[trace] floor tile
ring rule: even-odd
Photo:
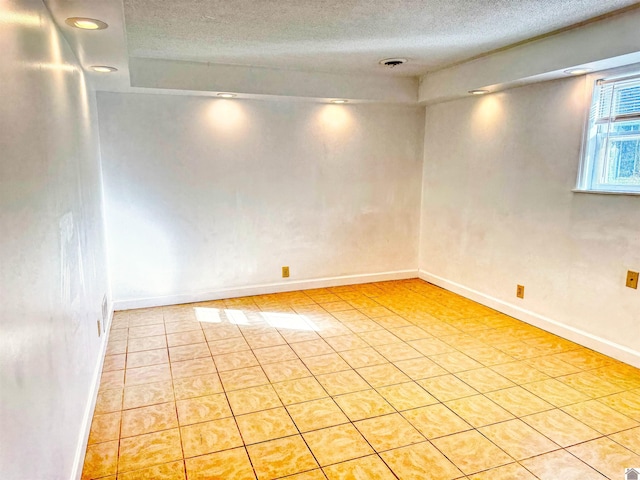
[[[411,380],[409,377],[391,363],[385,363],[385,364],[370,366],[357,369],[356,372],[366,380],[372,387],[379,387],[401,383],[403,383]]]
[[[372,448],[358,431],[352,424],[344,424],[302,434],[311,451],[321,466],[325,466],[341,462],[374,453]]]
[[[180,434],[177,428],[176,429],[168,430],[122,439],[120,442],[120,449],[118,465],[118,472],[123,472],[142,469],[182,459],[182,449],[180,441]]]
[[[178,379],[174,379],[173,382],[176,400],[180,400],[194,397],[210,395],[217,393],[220,393],[224,390],[217,373],[212,374],[196,376]]]
[[[327,354],[334,353],[334,350],[322,339],[309,341],[291,344],[290,346],[296,353],[300,358],[304,358],[314,356]]]
[[[126,366],[129,369],[169,363],[169,357],[167,348],[160,348],[162,349],[147,350],[136,352],[132,352],[127,355]]]
[[[118,474],[118,480],[185,480],[185,476],[184,461],[177,461],[139,470]]]
[[[299,430],[304,433],[310,431],[350,422],[349,420],[335,402],[330,398],[324,398],[322,399],[289,405],[286,408],[293,420]]]
[[[524,361],[515,362],[489,366],[491,369],[512,381],[518,384],[530,383],[550,379],[548,375],[537,370]]]
[[[431,439],[472,429],[470,425],[453,412],[443,404],[436,404],[402,412],[402,415],[427,438]]]
[[[312,375],[301,360],[295,359],[281,362],[262,365],[262,368],[271,382],[273,383],[292,380],[305,377],[308,377]]]
[[[128,409],[161,403],[169,402],[174,400],[174,394],[171,381],[156,382],[124,387],[123,408]],[[161,374],[161,378],[165,376]]]
[[[559,471],[565,478],[619,478],[625,465],[640,465],[640,370],[416,279],[298,291],[117,312],[110,331],[82,479],[117,480],[189,480],[209,478],[315,480],[324,478],[367,479],[383,478],[453,480],[556,479]],[[299,432],[310,439],[321,463],[321,469]]]
[[[146,325],[143,326],[130,327],[128,333],[128,337],[129,339],[162,335],[165,335],[165,327],[163,323],[158,324]]]
[[[240,369],[259,365],[259,362],[253,353],[249,351],[245,351],[241,352],[237,352],[214,356],[214,362],[218,371],[220,372],[224,371]]]
[[[623,392],[616,394],[599,398],[598,401],[636,421],[640,421],[640,395],[630,392]]]
[[[465,353],[471,358],[487,367],[513,362],[514,358],[501,351],[496,348],[489,346],[484,346],[478,348],[470,349],[466,349]]]
[[[272,385],[262,385],[262,386],[247,388],[247,389],[231,391],[226,394],[234,415],[240,415],[282,406],[282,403]]]
[[[425,439],[413,426],[398,413],[385,415],[356,422],[355,426],[377,452],[380,452],[424,441]]]
[[[82,475],[82,480],[91,480],[116,474],[117,470],[118,456],[118,441],[105,442],[89,445],[87,448]]]
[[[304,358],[304,363],[309,370],[314,375],[318,375],[352,369],[343,359],[340,355],[336,353],[322,355],[318,356],[308,357]]]
[[[323,468],[325,474],[329,480],[395,480],[396,478],[382,460],[376,455],[372,455],[329,466]]]
[[[427,390],[429,393],[442,402],[461,398],[476,395],[478,392],[474,389],[453,375],[449,374],[449,375],[438,376],[417,381],[417,383]]]
[[[125,384],[126,386],[130,386],[167,381],[171,380],[171,371],[168,364],[162,364],[158,365],[154,365],[145,367],[126,369]]]
[[[119,439],[121,420],[121,411],[94,415],[90,429],[88,444],[100,443]]]
[[[185,458],[193,457],[228,449],[238,447],[243,445],[243,440],[238,430],[235,420],[230,417],[181,427],[182,446],[184,451]]]
[[[484,366],[461,352],[451,352],[442,354],[429,356],[431,357],[429,358],[451,373],[456,373],[481,367]]]
[[[216,372],[215,366],[211,357],[207,357],[203,358],[198,358],[190,360],[175,362],[171,362],[171,373],[174,380],[188,377],[212,374]]]
[[[328,393],[333,396],[353,392],[370,388],[369,384],[363,380],[357,372],[353,370],[346,371],[338,372],[316,376],[317,379]]]
[[[349,418],[351,421],[355,421],[395,412],[393,408],[380,394],[371,389],[333,397],[335,401]]]
[[[609,436],[609,438],[613,440],[617,443],[630,450],[636,454],[640,455],[640,426],[632,429],[626,430]]]
[[[347,335],[343,335],[326,338],[325,337],[325,341],[337,352],[341,352],[343,351],[364,348],[368,347],[368,344],[358,336],[355,334],[349,334]]]
[[[607,435],[631,428],[639,426],[640,424],[632,419],[595,400],[584,402],[563,407],[562,410],[600,433]]]
[[[570,447],[566,450],[605,476],[611,479],[617,479],[622,477],[625,468],[634,468],[633,465],[637,466],[640,465],[640,456],[607,438],[602,438]]]
[[[185,462],[189,480],[231,479],[236,480],[255,480],[255,477],[252,465],[244,448],[236,448],[193,458],[187,458]]]
[[[546,401],[557,407],[560,407],[584,401],[590,399],[586,395],[570,387],[555,379],[550,379],[542,381],[536,382],[521,385],[522,387]]]
[[[512,387],[487,393],[484,395],[493,401],[515,416],[519,417],[553,409],[552,405],[519,386]]]
[[[167,348],[167,343],[165,334],[160,336],[137,338],[128,340],[127,351],[128,354],[134,352],[144,351],[148,350],[165,349]]]
[[[456,376],[464,382],[480,392],[485,393],[507,388],[515,386],[515,384],[509,380],[489,368],[481,368],[457,373]]]
[[[103,367],[103,371],[121,370],[125,368],[126,358],[126,354],[118,354],[116,355],[106,355],[104,359]]]
[[[179,422],[181,426],[228,417],[232,415],[225,393],[211,395],[180,400],[176,401]]]
[[[439,402],[415,382],[408,382],[395,385],[377,388],[377,390],[395,409],[399,411],[411,409],[433,404]]]
[[[189,360],[193,360],[199,358],[207,358],[211,356],[207,343],[203,342],[204,343],[199,343],[179,346],[169,347],[169,355],[171,363]]]
[[[560,447],[546,437],[535,430],[525,423],[518,419],[508,421],[490,425],[479,429],[480,434],[481,433],[513,458],[517,460],[528,458],[559,449]]]
[[[385,357],[388,361],[393,362],[418,358],[423,358],[422,354],[404,342],[399,343],[394,343],[375,347],[376,350]]]
[[[327,393],[320,383],[314,377],[307,377],[305,378],[273,384],[273,386],[284,405],[288,405],[317,399],[327,397]]]
[[[285,408],[280,407],[275,409],[266,410],[238,416],[236,418],[239,427],[244,441],[247,445],[296,434],[299,432]]]
[[[448,372],[428,358],[422,357],[417,358],[393,362],[397,368],[414,380],[418,380],[446,374]]]
[[[345,361],[353,368],[358,368],[387,363],[387,360],[375,350],[371,347],[364,348],[361,348],[339,352],[340,354]]]
[[[307,446],[300,435],[296,435],[253,445],[247,447],[248,452],[258,476],[259,480],[269,480],[319,468]]]
[[[115,389],[105,389],[99,390],[97,397],[95,409],[95,414],[101,414],[119,411],[122,409],[123,388],[117,388]]]
[[[213,356],[219,355],[250,350],[250,347],[243,337],[233,337],[225,339],[212,341],[208,342],[209,347],[211,352]]]
[[[384,452],[380,454],[382,458],[395,474],[402,480],[449,480],[459,478],[463,476],[462,472],[454,465],[439,451],[432,445],[428,442],[423,442]]]
[[[258,360],[260,364],[266,364],[295,359],[298,358],[297,354],[293,351],[289,345],[282,345],[258,349],[254,349],[253,353]]]
[[[597,398],[621,392],[623,389],[618,386],[588,372],[581,372],[575,374],[559,377],[557,377],[557,380],[583,393],[592,398]]]
[[[474,473],[493,468],[513,462],[512,458],[488,440],[475,430],[469,431],[439,438],[432,441],[435,446],[464,473],[468,475]]]
[[[243,369],[219,372],[219,375],[223,386],[226,391],[236,390],[268,384],[270,382],[261,367],[256,366]]]
[[[202,330],[194,330],[191,331],[172,333],[166,335],[167,339],[167,344],[169,347],[173,347],[185,345],[203,343],[207,341]]]
[[[536,457],[523,460],[522,463],[528,470],[532,472],[541,480],[556,480],[560,472],[563,480],[597,480],[606,478],[574,456],[563,450],[559,450]]]
[[[559,409],[555,409],[523,417],[520,419],[562,447],[566,447],[594,439],[600,437],[601,434]]]
[[[498,405],[482,395],[476,395],[446,402],[447,406],[471,425],[477,428],[483,426],[504,421],[515,417]]]
[[[518,463],[512,463],[499,467],[490,469],[483,472],[471,475],[467,478],[471,480],[536,480],[536,477]]]
[[[113,371],[103,372],[101,376],[100,385],[101,390],[121,388],[124,386],[125,370],[117,370]]]

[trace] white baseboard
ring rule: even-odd
[[[640,352],[565,324],[559,322],[480,292],[420,269],[418,277],[421,279],[491,308],[549,332],[631,365],[640,368]]]
[[[113,303],[110,302],[109,309],[109,316],[107,324],[104,326],[98,358],[93,375],[91,387],[87,403],[85,409],[74,459],[72,472],[70,480],[81,480],[86,450],[97,398],[103,366],[110,328],[113,317]]]
[[[419,275],[417,269],[412,269],[378,273],[350,275],[295,281],[290,281],[229,288],[197,293],[192,293],[114,301],[114,310],[123,310],[181,304],[239,297],[309,289],[376,282],[380,281],[399,280],[415,278]]]

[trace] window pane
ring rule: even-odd
[[[610,135],[607,155],[605,177],[605,183],[621,185],[640,185],[640,139],[636,134],[627,138],[617,138]]]

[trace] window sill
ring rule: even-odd
[[[640,196],[640,192],[618,191],[610,191],[592,190],[574,189],[571,191],[575,193],[588,194],[611,195],[639,196]]]

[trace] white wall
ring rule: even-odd
[[[90,410],[94,374],[101,361],[102,339],[98,338],[96,320],[101,317],[101,300],[107,289],[105,266],[98,146],[94,95],[86,90],[82,73],[66,43],[62,40],[40,0],[5,0],[0,6],[0,82],[2,93],[0,104],[0,465],[0,478],[15,480],[65,479],[71,477],[78,452],[83,453],[84,421]]]
[[[282,282],[280,266],[291,266],[291,284],[302,280],[407,270],[416,273],[424,117],[423,108],[377,105],[331,105],[285,101],[265,101],[148,94],[100,93],[98,99],[104,172],[107,226],[114,299],[122,306],[171,303],[206,297],[222,289]]]
[[[584,114],[588,100],[585,96],[586,82],[583,78],[572,78],[509,90],[498,94],[463,99],[426,107],[426,121],[420,261],[423,277],[544,326],[552,328],[640,365],[640,291],[624,287],[627,269],[640,270],[640,197],[572,193],[579,161]],[[518,283],[526,286],[525,300],[516,299],[515,292]],[[545,323],[546,319],[559,322],[561,326]],[[576,336],[573,328],[586,334]]]

